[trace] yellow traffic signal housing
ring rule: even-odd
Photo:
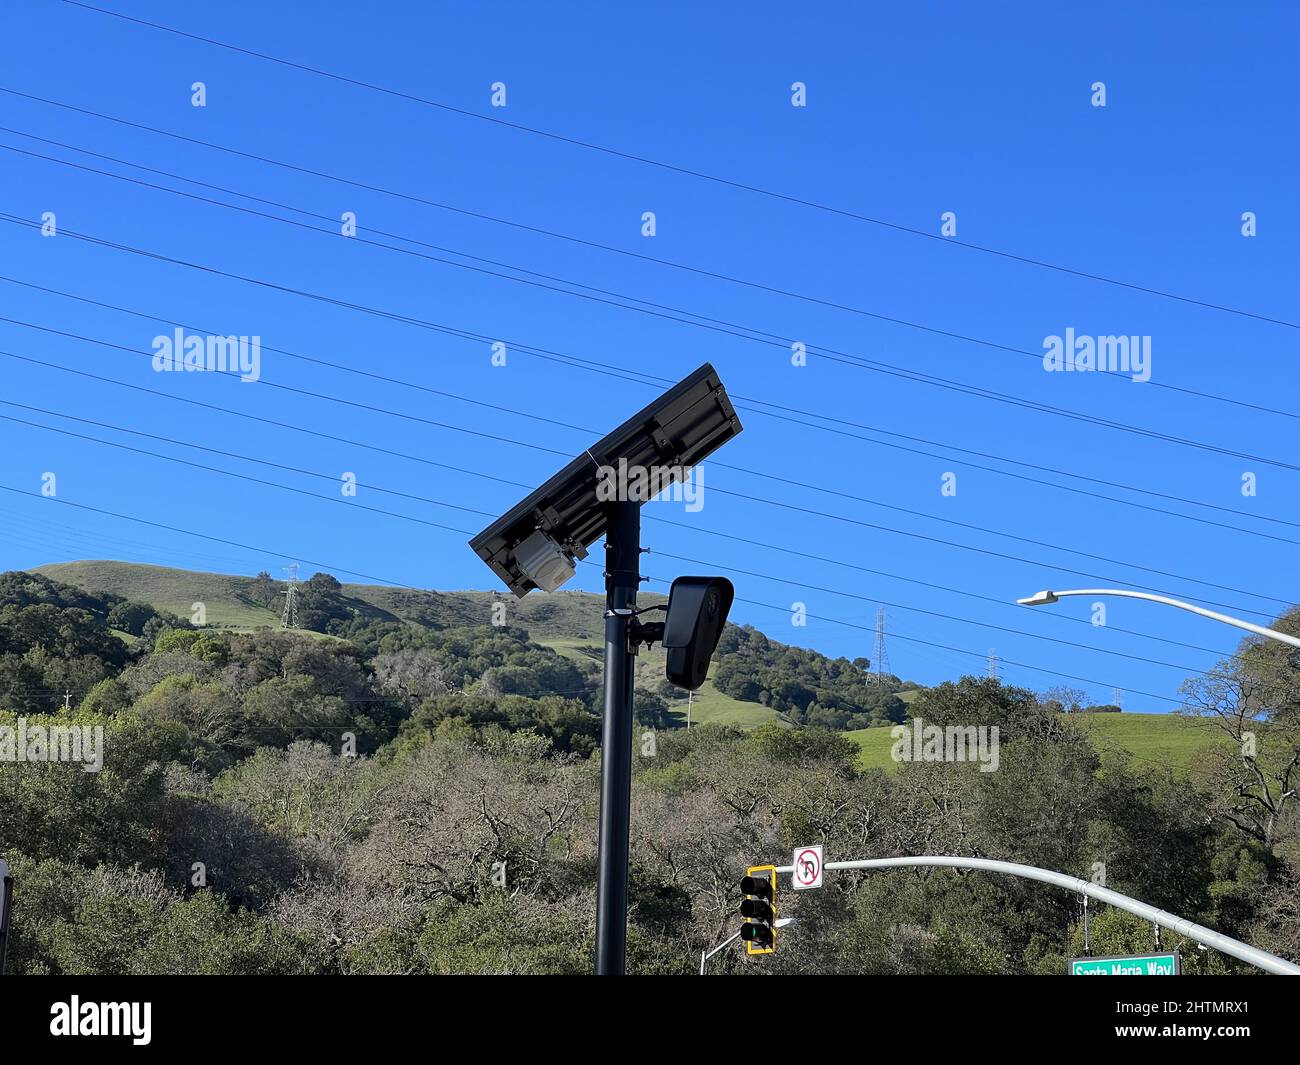
[[[776,867],[772,865],[749,867],[741,883],[741,892],[744,897],[741,904],[742,923],[740,933],[749,955],[770,954],[775,952],[777,909],[776,889],[777,883]]]

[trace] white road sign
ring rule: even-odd
[[[793,887],[798,891],[823,887],[823,847],[819,845],[795,848],[793,859]]]

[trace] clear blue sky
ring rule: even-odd
[[[1297,13],[1280,4],[913,5],[833,8],[813,15],[786,4],[666,4],[638,14],[610,4],[368,5],[167,4],[145,0],[113,9],[447,104],[936,233],[945,210],[957,213],[959,239],[1280,319],[1297,320]],[[932,516],[918,516],[713,467],[706,484],[1011,555],[1011,560],[713,493],[698,515],[661,502],[646,511],[693,527],[645,523],[645,543],[730,572],[741,596],[732,618],[833,655],[870,655],[877,601],[888,602],[892,671],[925,683],[985,668],[979,657],[996,647],[1005,678],[1040,690],[1073,673],[1097,702],[1123,687],[1127,710],[1165,710],[1186,671],[1102,653],[1107,650],[1203,669],[1237,643],[1233,631],[1154,605],[1111,603],[1109,623],[1208,649],[1176,647],[1089,625],[1083,599],[1038,612],[958,595],[947,587],[1008,601],[1042,588],[1125,582],[1228,605],[1263,621],[1295,598],[1294,561],[1300,521],[1298,472],[1048,415],[815,357],[799,369],[776,347],[362,245],[0,150],[2,212],[35,221],[51,210],[62,227],[299,289],[675,380],[710,359],[731,391],[872,427],[1227,507],[1240,516],[1093,485],[1093,490],[1264,532],[1281,541],[1165,516],[742,411],[746,429],[719,460]],[[9,0],[0,19],[8,54],[0,85],[300,166],[1032,352],[1052,333],[1151,336],[1154,381],[1295,411],[1297,329],[1099,283],[738,190],[311,75],[50,0]],[[488,519],[373,490],[372,485],[499,514],[523,494],[511,487],[0,357],[0,398],[212,447],[208,455],[2,406],[1,412],[321,493],[320,501],[0,420],[1,483],[31,494],[0,497],[0,568],[98,556],[276,576],[293,556],[434,590],[496,587],[461,535],[340,505],[338,486],[252,460],[359,477],[357,502],[476,532]],[[503,443],[205,374],[155,374],[145,358],[0,322],[0,349],[535,485],[563,462],[517,441],[573,454],[648,401],[654,390],[510,351],[506,368],[492,367],[487,345],[0,222],[0,274],[589,428],[587,434],[263,352],[262,379],[491,433]],[[0,93],[0,125],[333,217],[356,211],[363,238],[377,229],[1018,397],[1284,462],[1296,460],[1296,419],[1094,374],[1049,374],[1033,359],[418,205]],[[0,282],[1,314],[147,351],[163,325]],[[43,472],[57,473],[59,498],[258,546],[210,543],[58,505],[38,497]],[[173,186],[179,183],[1,132],[0,143]],[[644,569],[659,578],[709,568],[650,555]],[[807,559],[711,536],[709,529],[808,553]],[[792,628],[792,602],[865,630],[816,619]],[[734,573],[726,565],[851,594],[854,598]],[[955,520],[1043,542],[1040,547],[947,524]],[[988,628],[991,624],[1084,644],[1077,648]],[[1240,235],[1242,212],[1257,213],[1258,237]],[[792,82],[807,83],[807,107],[790,106]],[[495,81],[507,84],[507,108],[489,106]],[[1242,498],[1244,471],[1258,474],[1258,496]],[[193,82],[207,84],[207,107],[190,106]],[[656,212],[657,236],[641,236],[642,212]],[[599,571],[588,568],[572,586],[596,590]],[[1093,82],[1106,83],[1107,107],[1091,107]],[[904,636],[976,652],[972,657],[905,640]],[[957,473],[956,497],[939,492],[946,471]]]

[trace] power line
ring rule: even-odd
[[[1299,465],[1063,408],[1000,391],[917,371],[822,345],[804,345],[809,355],[869,372],[923,384],[985,400],[1199,450],[1300,472]],[[348,240],[449,266],[573,296],[785,350],[798,341],[749,326],[600,289],[487,260],[497,265],[613,296],[618,300],[562,288],[356,236]],[[374,309],[235,274],[68,229],[61,229],[59,233],[98,245],[212,273],[375,314]],[[337,230],[320,228],[300,222],[118,175],[114,175],[66,161],[51,159],[64,165],[148,187],[335,238]],[[39,225],[10,215],[0,216],[11,223],[39,229]],[[37,155],[7,146],[0,146],[20,154]],[[452,251],[463,258],[481,258]],[[388,317],[391,312],[376,312]]]
[[[877,601],[896,608],[941,619],[973,624],[983,628],[1098,651],[1178,670],[1185,673],[1197,673],[1208,675],[1205,671],[1196,668],[1089,646],[1070,641],[1030,633],[1020,630],[983,622],[974,622],[949,614],[880,600],[872,596],[811,584],[806,581],[790,579],[706,560],[702,560],[656,549],[652,553],[658,556],[791,586],[804,591],[812,591],[865,601]]]
[[[845,218],[1020,263],[1188,304],[1299,330],[1300,324],[1229,306],[1182,295],[1127,281],[929,232],[820,202],[655,159],[466,109],[246,48],[74,0],[61,0],[66,4],[307,73],[429,107],[614,157]]]
[[[72,507],[106,516],[134,522],[165,530],[242,548],[293,561],[288,554],[194,531],[68,500],[58,497],[35,496],[31,493],[0,483],[0,489],[14,494]],[[346,573],[379,583],[397,587],[407,587],[401,582],[377,577],[347,568],[304,558],[298,560],[328,571]],[[1101,682],[1009,660],[1004,660],[1011,664],[1067,679],[1097,684]],[[963,654],[978,654],[958,648],[895,633],[895,638]],[[851,622],[809,614],[810,618],[859,629],[866,628]],[[788,613],[788,608],[739,598],[735,601]],[[1129,688],[1132,692],[1168,702],[1178,702],[1169,698]],[[670,582],[648,576],[647,580],[670,584]],[[584,565],[597,565],[584,562]]]
[[[777,295],[894,324],[1007,353],[1025,356],[1041,363],[1041,353],[981,338],[750,280],[487,214],[465,209],[277,160],[107,115],[73,108],[89,115],[301,173],[490,222]],[[0,126],[1,131],[120,165],[333,223],[337,220],[320,213],[91,150],[21,130]],[[214,205],[242,211],[237,205],[222,203],[162,186],[1,144],[0,148],[156,190],[193,198]],[[1284,417],[1300,420],[1300,414],[1152,379],[1144,383],[1149,386]],[[413,237],[368,226],[366,230],[390,238],[508,268],[595,291],[619,296],[604,290],[421,241]],[[1110,372],[1099,375],[1119,383],[1128,383],[1126,378]],[[38,97],[27,97],[59,108],[72,106]],[[362,241],[378,247],[389,247],[372,241]],[[621,298],[645,302],[623,294]]]
[[[833,425],[845,425],[908,441],[914,441],[959,454],[971,455],[1030,469],[1247,518],[1298,528],[1300,524],[1269,515],[1245,512],[1211,503],[1037,464],[892,431],[852,421],[733,393],[737,409],[804,427],[916,455],[939,459],[998,475],[1125,506],[1246,534],[1295,543],[1254,530],[1085,490],[989,466],[836,429]],[[520,410],[290,350],[264,345],[265,350],[344,372],[577,431],[590,432],[594,430],[527,411]],[[673,380],[512,341],[511,349],[561,364],[655,388],[671,385]],[[213,332],[194,325],[0,274],[2,281],[125,314],[206,333]],[[832,494],[845,494],[711,459],[715,466]],[[95,342],[93,339],[12,318],[0,318],[13,324]],[[835,423],[828,426],[746,405],[752,404]],[[459,338],[488,342],[487,336],[440,327]]]
[[[0,490],[29,498],[35,498],[111,517],[134,522],[166,531],[192,536],[228,546],[232,546],[293,562],[293,556],[269,549],[232,540],[228,537],[219,537],[173,526],[168,524],[140,518],[72,501],[56,496],[35,496],[30,492],[0,483]],[[296,560],[330,572],[348,574],[381,584],[397,587],[407,587],[401,582],[390,580],[326,562],[300,557]]]
[[[895,572],[871,568],[845,560],[810,554],[804,551],[702,527],[653,516],[646,520],[672,525],[788,555],[825,563],[850,570],[888,578],[946,593],[955,594],[1004,607],[1012,606],[1008,600],[899,574]],[[1108,624],[1104,627],[1111,631],[1214,655],[1222,659],[1237,658],[1233,652],[1221,651],[1170,639],[1139,631]],[[1089,621],[1064,614],[1038,612],[1037,616],[1097,628]]]
[[[111,447],[167,462],[172,462],[306,496],[427,525],[468,536],[472,532],[331,496],[323,496],[290,486],[187,460],[60,428],[0,414],[0,419]],[[1106,649],[917,607],[884,601],[886,605],[933,617],[1125,658],[1174,669],[1184,673],[1205,673],[1194,667]],[[657,550],[654,554],[695,565],[717,568],[810,591],[867,601],[873,597],[776,576]],[[4,405],[18,407],[78,422],[89,422],[101,427],[211,454],[218,449],[157,434],[124,428],[104,422],[1,400]],[[371,484],[358,484],[358,488],[399,495],[433,505],[465,511],[490,518],[494,512],[465,507],[429,497],[396,491]],[[337,478],[331,475],[244,456],[242,460],[338,483]],[[285,618],[290,618],[294,599],[291,593],[286,597]],[[290,568],[292,585],[297,571],[295,561]],[[285,620],[284,627],[297,627]],[[804,558],[815,559],[810,553]]]
[[[279,421],[239,410],[175,395],[18,355],[0,350],[0,354],[147,394],[332,441],[349,445],[526,490],[531,487],[525,483],[467,468],[439,462],[416,455],[309,429],[299,424]],[[1007,608],[1014,606],[1009,601],[829,557],[815,556],[803,551],[660,517],[648,516],[646,520],[806,559],[823,562],[858,572],[863,572],[947,593],[957,594]],[[0,400],[2,404],[188,447],[202,447],[191,443],[29,405]],[[1203,647],[1116,626],[1107,625],[1109,630],[1227,658],[1234,657],[1232,653]],[[335,477],[264,460],[247,458],[252,462],[335,481]],[[1091,623],[1066,615],[1050,613],[1036,616],[1080,624]],[[405,492],[393,492],[398,495],[440,505],[450,504]],[[391,491],[372,485],[366,486],[382,492]],[[489,517],[489,512],[473,511]]]
[[[70,230],[62,229],[61,234],[94,244],[197,270],[203,272],[291,294],[410,325],[467,339],[488,340],[483,335],[388,311],[217,269],[206,265],[171,257]],[[894,374],[891,370],[880,370],[893,376],[900,376],[960,392],[997,400],[1066,417],[1174,443],[1184,443],[1191,447],[1258,462],[1300,472],[1300,467],[1294,464],[1219,447],[1121,424],[1014,399],[992,391],[942,383],[942,379],[932,378],[927,375]],[[0,213],[0,220],[28,228],[39,228],[39,224],[11,215]],[[512,346],[538,354],[542,350],[510,342]],[[572,357],[560,355],[560,361],[573,365]],[[866,369],[875,371],[875,367],[861,366]],[[1234,526],[1236,531],[1251,532]],[[596,367],[593,372],[606,372]],[[1186,515],[1193,520],[1206,521]]]
[[[63,429],[30,422],[7,415],[0,415],[0,419],[39,428],[151,457],[301,495],[357,509],[371,512],[471,537],[474,532],[394,511],[390,511],[351,501],[340,496],[322,496],[317,493],[240,473],[172,456],[165,456],[118,442],[108,441]],[[435,500],[425,500],[437,505],[474,513],[488,517],[494,516],[491,512],[481,511]],[[217,450],[193,444],[210,453]],[[245,457],[245,461],[262,463],[264,461]],[[179,441],[169,441],[180,445]]]
[[[1025,461],[888,430],[814,412],[806,412],[751,397],[743,397],[750,403],[756,403],[782,410],[790,410],[836,424],[854,426],[879,434],[922,443],[956,454],[972,455],[1028,469],[1050,473],[1082,481],[1234,515],[1300,529],[1300,523],[1258,513],[1241,511],[1202,500],[1198,500]],[[737,404],[737,408],[788,422],[909,453],[948,460],[967,467],[1076,494],[1182,519],[1257,535],[1254,531],[1124,499],[1084,490],[972,462],[846,432],[832,426],[805,422],[767,411]]]
[[[890,633],[894,639],[974,657],[987,661],[988,653],[971,651],[932,641],[906,636],[895,631]],[[1001,663],[1084,683],[1105,687],[1113,685],[1095,679],[1057,672],[999,656]],[[874,627],[841,619],[808,613],[807,618],[858,630],[872,632]],[[766,603],[748,598],[736,597],[735,601],[789,615],[789,608],[783,605]],[[1128,687],[1129,692],[1181,706],[1180,700]],[[671,581],[649,576],[651,582],[671,585]]]
[[[1000,536],[1010,539],[1052,549],[1063,551],[1102,561],[1118,561],[1125,566],[1196,583],[1249,595],[1255,595],[1249,591],[1185,576],[1121,560],[1116,560],[1071,548],[1067,548],[1002,531],[975,525],[881,502],[867,498],[798,482],[788,482],[798,484],[803,487],[857,500],[864,503],[951,525],[969,529],[991,535]],[[839,514],[815,510],[780,501],[727,489],[714,487],[714,491],[764,505],[776,506],[847,523],[858,525],[894,534],[915,537],[950,546],[956,546],[966,550],[978,551],[982,553],[989,553],[986,549],[976,548],[970,545],[962,545],[912,532],[866,522]],[[102,341],[40,326],[31,327],[110,347],[147,357],[147,353]],[[408,417],[402,413],[379,409],[372,406],[317,393],[307,392],[305,394],[336,401],[368,410],[399,417]],[[60,366],[10,352],[0,351],[0,355],[34,363],[67,372],[82,374],[83,372]],[[544,450],[559,455],[564,455],[567,453],[554,449],[546,448],[513,438],[502,437],[492,435],[491,439],[537,450]],[[470,432],[476,435],[486,435],[453,424],[414,416],[410,416],[419,421],[435,425],[440,428]],[[1121,580],[1107,575],[1099,575],[1085,571],[1073,570],[1079,575],[1106,580]],[[1227,604],[1216,603],[1212,605],[1226,606],[1231,609],[1250,612],[1247,608]],[[746,470],[742,467],[726,467],[732,468],[758,476],[765,476],[757,471]],[[1028,562],[1039,565],[1049,565],[1038,561],[1014,557],[1016,561]],[[275,387],[286,387],[270,381],[260,382]],[[30,325],[1,317],[0,320],[11,321],[15,324]],[[1275,601],[1288,606],[1286,600],[1275,599]],[[289,390],[301,393],[305,390],[290,388]],[[997,557],[1013,557],[994,552]],[[583,431],[595,433],[595,430],[585,429]],[[142,389],[140,390],[152,393],[154,390]],[[1048,568],[1060,568],[1052,565]],[[137,388],[141,386],[127,386]],[[288,469],[293,467],[282,467]]]
[[[91,425],[156,441],[210,453],[228,454],[223,450],[163,435],[132,429],[93,419],[0,399],[0,404]],[[248,479],[244,474],[193,463],[171,456],[163,455],[117,442],[89,436],[0,413],[0,419],[63,434],[168,461],[174,461],[224,475]],[[356,487],[490,518],[496,513],[369,483],[357,482]],[[238,456],[243,461],[328,481],[335,485],[340,483],[337,476],[250,456]],[[306,495],[365,509],[363,504],[350,503],[342,497]],[[269,486],[297,492],[301,490],[273,482],[257,481]],[[473,535],[473,531],[442,527],[454,532]]]
[[[1134,583],[1122,578],[1104,574],[1098,574],[1052,563],[1046,563],[984,548],[869,522],[836,513],[818,510],[767,498],[715,487],[712,491],[758,503],[777,507],[888,533],[926,541],[967,551],[1071,573],[1089,578],[1128,584]],[[358,402],[268,381],[261,379],[258,383],[390,416],[402,418],[472,435],[489,438],[499,442],[567,457],[569,453],[526,442],[513,437],[504,437],[400,412],[382,409]],[[152,394],[164,395],[174,399],[206,405],[123,382],[11,352],[0,351],[2,356],[117,385]],[[1157,573],[1193,583],[1202,584],[1264,599],[1270,599],[1284,605],[1289,605],[1288,601],[1187,576],[1165,572],[1133,563],[1124,563],[1120,563],[1131,568]],[[108,342],[38,326],[38,328],[149,358],[149,353]],[[1236,605],[1198,598],[1197,601],[1243,613],[1248,613],[1268,618],[1268,613]],[[968,524],[931,515],[916,513],[936,521],[962,526]],[[1012,534],[968,526],[986,532],[1018,540],[1026,539]],[[1103,556],[1094,556],[1067,548],[1067,552],[1098,558]]]

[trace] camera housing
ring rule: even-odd
[[[717,646],[734,598],[734,587],[728,579],[721,577],[682,576],[672,583],[661,644],[667,653],[666,675],[669,681],[679,687],[691,691],[698,690],[706,680],[711,658]]]

